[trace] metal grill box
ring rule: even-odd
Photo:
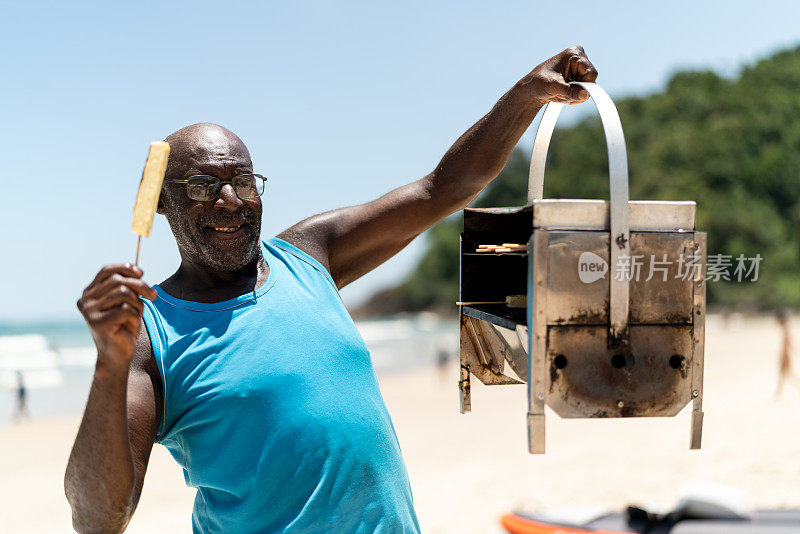
[[[465,209],[461,249],[460,312],[461,412],[470,412],[470,374],[488,385],[528,383],[529,452],[545,452],[545,405],[565,418],[673,416],[693,400],[691,448],[700,448],[702,425],[702,387],[705,299],[706,235],[695,230],[695,202],[628,201],[627,158],[621,124],[612,101],[597,84],[582,83],[598,107],[608,143],[611,201],[542,199],[544,168],[549,142],[562,105],[550,103],[546,108],[534,144],[529,183],[529,204],[519,208]]]

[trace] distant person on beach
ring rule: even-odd
[[[791,350],[792,344],[787,311],[781,310],[775,315],[782,335],[782,342],[779,356],[778,383],[776,391],[776,396],[780,395],[785,381],[792,378],[791,363]]]
[[[447,367],[449,362],[451,358],[451,353],[443,347],[439,347],[437,351],[436,361],[440,380],[443,380],[446,376]]]
[[[166,217],[182,257],[175,274],[152,288],[144,282],[139,267],[122,263],[103,267],[77,301],[97,347],[97,361],[85,411],[65,472],[65,489],[75,529],[81,532],[122,532],[137,508],[153,443],[162,443],[183,468],[187,483],[198,489],[191,521],[194,532],[262,532],[403,533],[419,532],[409,481],[395,432],[382,398],[368,352],[337,291],[386,261],[433,224],[468,205],[501,171],[520,138],[545,102],[576,103],[586,100],[589,94],[569,81],[594,81],[598,74],[581,47],[571,47],[539,65],[504,94],[492,109],[455,142],[430,174],[368,203],[313,216],[262,242],[261,237],[263,178],[254,172],[249,150],[239,137],[219,125],[204,123],[185,127],[165,138],[172,149],[157,211]],[[107,194],[113,187],[89,193]]]
[[[23,419],[30,419],[31,417],[27,405],[27,391],[24,382],[22,371],[16,371],[17,381],[17,401],[14,416],[14,421],[20,421]]]

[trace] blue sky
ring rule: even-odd
[[[240,135],[250,148],[256,170],[270,178],[264,197],[263,236],[269,236],[313,213],[368,200],[428,173],[453,141],[486,111],[515,81],[545,59],[572,44],[582,44],[600,72],[599,82],[615,97],[658,91],[673,71],[683,68],[708,68],[734,75],[741,65],[800,41],[800,5],[795,2],[730,2],[569,2],[563,9],[550,2],[126,2],[2,2],[0,84],[3,208],[0,212],[2,303],[0,320],[78,317],[73,304],[102,264],[133,259],[136,240],[130,229],[133,204],[148,144],[187,124],[203,121],[219,122]],[[160,216],[142,247],[141,265],[149,282],[156,283],[172,273],[180,260],[167,224]],[[394,259],[343,291],[346,302],[357,302],[373,290],[401,279],[424,249],[420,239]]]

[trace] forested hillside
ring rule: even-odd
[[[764,308],[800,305],[800,48],[777,53],[743,69],[736,79],[725,79],[710,71],[675,73],[662,92],[643,97],[622,98],[616,101],[624,128],[628,150],[631,200],[694,200],[697,204],[697,228],[708,232],[708,254],[763,256],[757,282],[708,282],[709,303]],[[401,284],[375,295],[364,309],[376,313],[430,309],[455,310],[458,288],[458,253],[461,216],[455,215],[434,227],[427,235],[429,248],[418,265]],[[557,130],[552,141],[545,180],[545,198],[608,198],[607,157],[600,121],[594,115],[569,128]],[[525,204],[529,153],[516,150],[500,177],[477,198],[474,206],[513,206]]]

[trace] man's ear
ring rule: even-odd
[[[162,190],[160,194],[158,199],[156,213],[163,215],[167,214],[166,213],[166,209],[164,203],[164,191]]]

